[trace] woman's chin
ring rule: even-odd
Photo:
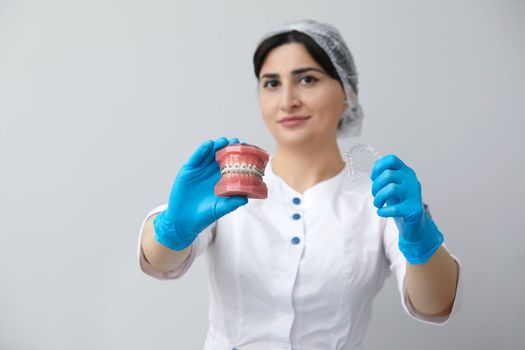
[[[312,143],[315,138],[311,133],[307,132],[297,131],[299,132],[281,132],[277,135],[273,135],[277,143],[284,147],[296,148],[299,147],[304,147]]]

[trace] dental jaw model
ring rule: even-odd
[[[243,144],[235,144],[227,146],[218,151],[215,158],[218,163],[221,170],[221,178],[215,187],[214,192],[216,196],[229,196],[242,195],[251,198],[262,199],[267,198],[268,192],[267,186],[262,179],[264,175],[264,170],[269,159],[268,153],[255,145]]]

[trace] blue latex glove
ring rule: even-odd
[[[215,141],[209,140],[201,144],[199,148],[193,153],[178,173],[172,187],[167,209],[157,215],[154,221],[155,237],[156,241],[165,246],[174,250],[182,250],[191,244],[201,231],[220,218],[248,202],[247,196],[220,197],[214,195],[214,188],[221,176],[219,165],[215,160],[215,152],[227,145],[239,143],[237,138],[228,139],[221,137]]]
[[[406,165],[396,156],[392,154],[378,159],[375,163],[371,173],[372,187],[372,193],[374,197],[374,206],[378,208],[377,215],[384,217],[393,217],[399,232],[399,248],[410,264],[425,264],[445,240],[443,236],[425,209],[421,197],[421,186],[414,171]]]

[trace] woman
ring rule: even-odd
[[[264,36],[254,55],[254,70],[259,83],[259,98],[261,113],[266,125],[276,142],[276,150],[266,166],[264,180],[268,187],[268,199],[248,201],[243,195],[226,198],[215,197],[212,190],[220,177],[220,169],[214,159],[216,150],[240,140],[221,138],[203,143],[183,166],[174,182],[168,203],[149,212],[142,226],[139,242],[139,260],[142,271],[158,279],[177,279],[185,273],[196,257],[204,253],[210,286],[209,329],[204,349],[362,349],[362,342],[371,314],[372,302],[391,272],[395,273],[404,309],[413,318],[433,324],[444,324],[458,307],[461,287],[458,261],[445,250],[442,235],[424,207],[421,197],[421,188],[414,171],[393,154],[376,161],[370,179],[360,175],[358,182],[351,182],[344,174],[345,163],[342,159],[336,138],[359,134],[363,115],[357,97],[357,75],[352,57],[338,31],[333,27],[310,20],[291,22]],[[289,117],[300,118],[295,122],[283,122]]]

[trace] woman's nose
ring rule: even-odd
[[[282,95],[281,98],[281,106],[282,110],[287,111],[285,112],[291,111],[298,107],[300,105],[300,101],[293,86],[287,86],[283,85],[283,87],[281,90]]]

